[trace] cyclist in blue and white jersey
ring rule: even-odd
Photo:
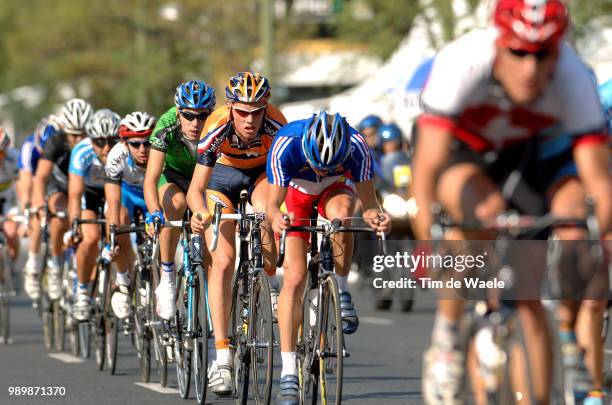
[[[77,144],[71,152],[69,170],[68,197],[68,208],[69,218],[96,219],[104,206],[105,166],[109,152],[118,141],[118,131],[120,116],[108,109],[103,109],[96,112],[86,127],[88,137]],[[76,253],[78,280],[77,300],[74,307],[74,315],[76,319],[82,321],[88,319],[90,310],[89,296],[87,287],[98,255],[98,243],[100,239],[100,230],[98,225],[90,224],[80,226],[80,238]],[[69,229],[64,235],[64,244],[74,244],[76,236]]]
[[[36,171],[39,159],[42,155],[47,140],[61,130],[59,120],[54,115],[42,119],[38,124],[34,132],[26,138],[19,152],[19,158],[17,166],[19,170],[18,189],[20,207],[23,212],[27,214],[30,208],[33,189],[33,177]],[[24,288],[27,295],[32,299],[37,299],[40,293],[40,286],[37,271],[40,265],[40,240],[41,230],[36,217],[33,217],[30,223],[30,228],[28,231],[30,242],[28,253],[28,258],[25,264],[24,275]]]
[[[125,116],[122,120],[119,127],[119,134],[121,142],[114,146],[108,155],[105,168],[106,176],[104,188],[107,205],[106,217],[107,221],[107,228],[111,224],[126,225],[135,217],[137,208],[143,215],[147,215],[147,208],[144,200],[143,183],[151,145],[149,138],[156,124],[156,119],[145,112],[136,111]],[[134,260],[130,242],[129,235],[122,235],[117,237],[118,251],[111,252],[109,244],[105,245],[105,252],[111,260],[116,260],[117,268],[117,289],[113,294],[111,301],[113,310],[118,318],[123,319],[129,315],[130,306],[129,293],[129,276]],[[123,254],[117,254],[119,250]]]
[[[358,195],[362,203],[364,220],[376,231],[387,232],[390,226],[389,216],[381,213],[372,181],[372,157],[363,136],[349,126],[344,117],[322,111],[308,119],[291,122],[279,130],[272,146],[267,165],[267,176],[270,183],[266,215],[277,235],[291,225],[307,225],[314,203],[318,203],[318,211],[321,216],[332,219],[342,219],[345,225],[350,224],[350,220],[344,219],[353,215]],[[298,380],[296,358],[297,314],[300,313],[302,292],[306,281],[306,253],[309,241],[308,232],[288,232],[286,243],[286,258],[284,262],[284,281],[279,300],[278,313],[282,358],[281,385],[277,403],[283,405],[298,404]],[[334,235],[334,258],[340,296],[341,314],[344,333],[351,334],[357,330],[358,320],[348,286],[348,278],[353,248],[353,237],[350,233]],[[288,215],[282,213],[280,207],[284,200]]]

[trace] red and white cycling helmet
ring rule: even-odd
[[[121,121],[119,129],[119,134],[121,138],[146,137],[150,136],[155,126],[156,122],[155,118],[145,112],[135,111],[125,116]]]
[[[493,16],[494,24],[499,30],[499,36],[497,41],[500,46],[523,50],[530,52],[535,52],[556,47],[563,38],[569,23],[569,17],[567,8],[563,0],[498,0]]]

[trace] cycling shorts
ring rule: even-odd
[[[158,188],[160,188],[166,184],[174,184],[179,187],[182,192],[186,194],[189,188],[189,185],[191,181],[191,178],[187,178],[180,174],[167,168],[162,172],[158,184]]]
[[[213,168],[207,190],[207,195],[215,194],[221,194],[219,197],[225,202],[231,204],[232,207],[237,207],[241,190],[247,190],[249,201],[256,186],[266,178],[265,166],[248,169],[240,169],[224,165],[217,163]],[[209,200],[209,208],[212,212],[215,203]]]
[[[297,226],[306,226],[310,225],[310,221],[313,211],[314,204],[317,204],[317,210],[319,215],[324,218],[327,218],[325,211],[325,206],[332,193],[340,191],[351,194],[355,198],[355,192],[354,187],[343,182],[337,182],[327,187],[319,194],[306,194],[293,187],[289,187],[285,200],[286,209],[288,213],[293,213],[294,217],[292,225]],[[308,243],[310,242],[310,233],[306,232],[290,232],[286,235],[300,238],[304,240]]]

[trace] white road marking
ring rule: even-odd
[[[180,391],[174,388],[167,387],[163,387],[158,383],[149,383],[135,382],[134,384],[150,390],[165,394],[176,394]]]
[[[57,360],[61,361],[65,363],[80,363],[84,361],[85,360],[81,358],[70,354],[64,353],[49,353],[48,356]]]
[[[385,318],[380,318],[364,316],[359,316],[359,321],[364,323],[376,325],[380,325],[389,326],[394,324],[395,322],[394,320]]]

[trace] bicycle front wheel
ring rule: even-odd
[[[188,318],[185,297],[188,291],[187,280],[177,272],[177,281],[180,287],[176,299],[176,305],[177,311],[176,322],[177,338],[174,346],[176,363],[176,369],[180,395],[184,400],[188,397],[190,388],[191,378],[191,351],[187,349],[189,339],[188,332],[186,327]]]
[[[242,268],[234,274],[232,293],[232,307],[230,315],[229,333],[230,345],[234,352],[233,367],[236,404],[247,404],[248,395],[250,360],[250,350],[247,346],[248,318],[250,317],[244,312],[250,310],[243,305],[243,300],[246,295],[242,274],[246,270]]]
[[[251,312],[252,335],[250,338],[251,344],[251,362],[252,382],[254,398],[257,404],[270,404],[272,385],[273,361],[273,323],[268,276],[264,272],[260,272],[256,277],[253,284]]]
[[[198,278],[195,295],[196,303],[196,314],[194,327],[196,334],[193,357],[193,370],[197,404],[201,405],[205,404],[206,394],[208,381],[207,377],[208,363],[208,340],[209,336],[208,315],[208,307],[206,289],[205,275],[199,265],[195,272]]]
[[[322,280],[323,292],[321,306],[318,312],[321,316],[319,323],[319,337],[315,343],[318,349],[319,389],[321,404],[340,404],[342,397],[343,362],[344,352],[344,346],[342,324],[340,313],[340,304],[339,293],[336,279],[334,275],[329,275]]]
[[[8,344],[9,340],[10,318],[10,306],[8,294],[5,284],[0,284],[0,343]]]
[[[141,381],[147,383],[150,379],[151,343],[149,330],[146,325],[148,318],[146,307],[151,294],[151,289],[149,281],[143,280],[143,275],[140,268],[136,273],[136,278],[135,287],[133,292],[135,305],[134,318],[134,341],[136,348],[139,361],[139,366]]]

